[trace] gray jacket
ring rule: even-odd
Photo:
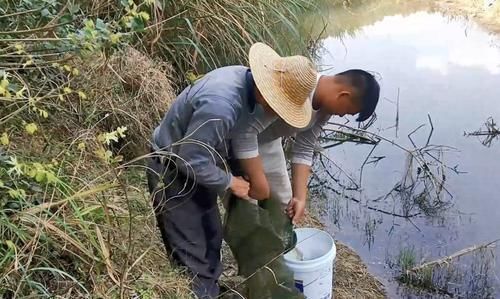
[[[214,70],[184,90],[176,99],[153,134],[153,149],[172,152],[176,158],[175,162],[180,171],[192,178],[198,183],[214,190],[221,194],[229,187],[231,180],[231,174],[225,162],[229,155],[229,141],[236,127],[243,127],[256,108],[252,76],[248,68],[243,66],[229,66]]]

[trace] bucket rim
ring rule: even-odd
[[[301,227],[303,228],[298,228],[294,229],[294,231],[305,230],[314,230],[318,232],[316,233],[321,233],[327,235],[329,239],[332,243],[332,248],[329,252],[322,256],[312,259],[307,260],[305,261],[288,259],[287,256],[288,253],[284,255],[283,256],[286,262],[291,264],[304,265],[311,265],[318,262],[326,259],[326,257],[335,259],[336,255],[336,248],[335,241],[332,235],[328,232],[327,231],[312,227]],[[296,245],[297,246],[298,242]]]

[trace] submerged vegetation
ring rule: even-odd
[[[188,283],[181,274],[170,268],[157,235],[144,182],[142,160],[147,152],[150,134],[171,101],[176,90],[197,76],[222,64],[245,63],[247,48],[255,41],[265,41],[284,53],[306,49],[306,41],[296,28],[299,14],[314,7],[307,1],[297,0],[275,1],[126,1],[54,1],[40,0],[22,1],[6,0],[0,7],[0,191],[0,297],[5,298],[62,296],[68,298],[88,297],[113,298],[189,298]]]

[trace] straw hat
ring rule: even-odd
[[[303,128],[307,126],[311,120],[312,106],[311,101],[309,97],[316,84],[316,71],[314,65],[308,58],[301,56],[280,57],[272,48],[262,43],[256,43],[250,48],[249,55],[249,60],[250,66],[255,83],[264,98],[269,105],[285,122],[294,127],[299,128]]]

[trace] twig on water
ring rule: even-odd
[[[408,134],[408,138],[414,147],[414,148],[418,148],[417,147],[415,143],[411,137],[411,135],[412,135],[418,131],[420,129],[426,125],[424,124],[422,124]]]
[[[483,146],[490,147],[493,141],[494,140],[499,138],[500,136],[500,129],[497,125],[492,117],[491,117],[489,118],[488,118],[484,125],[486,129],[480,129],[474,132],[469,133],[465,132],[464,135],[467,136],[484,136],[485,138],[482,142]]]
[[[336,167],[340,170],[340,172],[344,174],[351,182],[356,187],[352,188],[346,188],[349,190],[358,190],[359,188],[360,187],[352,177],[338,165],[329,157],[323,153],[320,152],[320,156],[325,158],[326,159]]]
[[[396,117],[395,124],[396,128],[395,132],[396,138],[398,138],[399,124],[399,111],[400,93],[400,89],[398,86],[397,97],[397,104]]]
[[[411,145],[410,147],[406,147],[378,134],[370,132],[364,129],[356,129],[344,124],[329,122],[329,126],[325,128],[325,133],[322,139],[329,141],[334,140],[338,142],[333,144],[328,144],[325,148],[335,146],[347,142],[372,144],[373,146],[361,165],[359,178],[357,183],[358,189],[362,186],[363,173],[366,164],[375,163],[385,157],[378,157],[371,162],[370,159],[377,146],[382,140],[400,149],[407,153],[407,159],[406,170],[401,181],[395,185],[384,198],[391,196],[396,196],[400,198],[403,212],[394,216],[406,218],[422,214],[428,215],[433,215],[437,211],[448,206],[447,202],[442,199],[444,190],[452,199],[453,197],[450,192],[445,187],[446,178],[445,169],[449,169],[459,174],[456,168],[451,168],[444,164],[442,158],[442,154],[445,150],[454,148],[443,146],[430,144],[434,129],[431,117],[428,115],[429,124],[431,128],[426,140],[425,146],[419,147],[416,142],[412,139],[412,135],[425,126],[425,124],[420,125],[408,135]],[[390,215],[396,214],[374,207],[368,209]],[[326,166],[322,163],[323,167],[330,178],[334,176]],[[409,214],[414,207],[418,207],[420,211],[416,214]],[[334,178],[333,182],[338,184],[342,187],[339,183],[339,179]],[[325,156],[322,152],[320,160]],[[433,152],[438,152],[437,156]],[[353,200],[359,202],[359,200]]]
[[[465,255],[469,254],[482,249],[485,249],[500,241],[500,239],[496,239],[496,240],[482,244],[469,247],[458,251],[448,256],[432,261],[428,262],[412,268],[407,271],[410,272],[416,273],[426,268],[431,267],[440,266],[444,264],[449,264],[453,260]]]
[[[421,213],[417,213],[405,215],[385,210],[371,206],[365,204],[363,207],[367,208],[367,209],[381,213],[386,215],[393,216],[398,218],[402,218],[407,219],[415,217],[421,215]],[[322,187],[327,189],[344,198],[359,204],[362,204],[362,201],[353,197],[343,194],[337,190],[330,186],[324,181],[323,180],[322,184],[318,185],[318,187]],[[314,173],[315,177],[319,179],[318,175]]]
[[[429,144],[433,134],[434,128],[432,120],[430,114],[426,115],[428,116],[429,123],[431,127],[431,130],[428,136],[428,138],[426,143],[426,147],[430,145]]]
[[[366,157],[366,158],[362,164],[361,168],[360,168],[359,185],[360,186],[362,186],[362,178],[365,164],[366,165],[368,161],[368,160],[371,156],[378,144],[375,144],[370,151]]]
[[[392,145],[408,153],[417,163],[420,168],[426,172],[433,186],[437,191],[439,184],[440,180],[429,170],[428,164],[424,157],[424,153],[426,152],[426,148],[418,148],[415,146],[413,150],[402,146],[394,141],[384,137],[378,134],[361,129],[357,129],[338,123],[330,122],[327,124],[333,125],[351,130],[353,130],[356,134],[364,136],[368,136],[372,138],[387,142]],[[327,127],[326,131],[331,131],[333,130]],[[443,164],[441,161],[439,164]]]

